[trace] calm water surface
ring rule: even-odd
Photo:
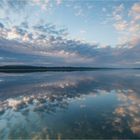
[[[79,72],[54,72],[10,74],[0,73],[0,139],[42,139],[58,139],[73,138],[77,139],[100,138],[134,138],[140,138],[140,72],[135,70],[112,70],[108,71],[101,71]]]

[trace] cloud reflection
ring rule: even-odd
[[[32,138],[36,139],[43,138],[64,138],[67,136],[71,137],[82,132],[83,137],[90,134],[94,134],[90,137],[98,136],[99,138],[103,137],[110,138],[127,138],[129,137],[134,138],[138,138],[140,134],[140,105],[139,86],[138,84],[140,81],[139,77],[134,75],[138,75],[138,72],[133,73],[129,72],[123,72],[123,75],[120,71],[108,72],[101,72],[84,72],[80,73],[76,72],[70,73],[41,73],[35,77],[34,74],[12,75],[2,75],[3,81],[0,86],[4,88],[0,89],[1,96],[0,101],[0,138],[4,139],[15,138],[19,136],[23,138]],[[96,115],[103,121],[102,123],[97,121]],[[87,131],[83,132],[82,131],[83,127],[88,127]],[[72,124],[74,125],[73,132],[73,136],[70,131],[71,131]],[[102,128],[99,130],[94,130],[97,126]],[[107,131],[108,126],[111,129],[109,134]],[[70,130],[68,131],[61,131],[65,128]],[[67,123],[63,126],[63,121]],[[101,136],[97,135],[100,132]],[[59,126],[61,122],[62,127]],[[72,112],[75,110],[74,115]],[[94,132],[98,133],[90,133],[94,131]],[[87,114],[90,112],[90,115]],[[65,120],[67,118],[69,120]],[[55,120],[55,124],[53,123]]]
[[[133,133],[139,135],[140,137],[140,98],[139,94],[135,92],[132,90],[127,90],[124,92],[125,91],[118,92],[118,98],[121,102],[121,104],[119,104],[119,106],[115,109],[114,113],[116,116],[116,118],[120,120],[120,124],[122,123],[124,119],[127,119],[126,125],[128,125],[130,129]]]

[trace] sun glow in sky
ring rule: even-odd
[[[140,67],[140,1],[138,0],[68,0],[0,0],[0,65],[15,64],[28,64],[32,65],[59,66],[100,66],[123,67]]]

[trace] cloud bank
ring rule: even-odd
[[[16,26],[11,29],[11,30],[4,28],[4,24],[0,24],[1,26],[0,31],[1,29],[0,49],[2,50],[0,51],[5,50],[10,53],[18,53],[22,55],[25,54],[27,55],[27,59],[30,64],[33,62],[34,66],[35,65],[44,64],[50,63],[57,66],[61,65],[71,65],[71,66],[79,64],[79,65],[90,66],[108,66],[117,67],[124,66],[128,67],[135,66],[133,67],[140,66],[140,55],[139,57],[140,47],[139,49],[140,41],[138,40],[131,40],[133,41],[127,43],[127,45],[132,46],[133,44],[133,47],[127,48],[125,44],[120,44],[119,47],[113,48],[110,46],[101,47],[100,44],[91,44],[83,41],[71,39],[66,38],[67,34],[67,33],[65,29],[60,29],[56,30],[54,25],[46,24],[41,26],[37,26],[31,27],[34,29],[33,32],[30,32],[26,29]],[[13,56],[13,58],[19,62],[20,62],[20,56],[17,55],[17,57]],[[40,60],[35,62],[32,61],[34,60],[30,58],[33,57],[37,56],[36,59]],[[26,63],[28,62],[26,60],[21,59],[21,62]],[[4,61],[6,60],[5,55],[2,60],[0,61]],[[8,52],[7,54],[6,58],[7,56],[8,58]]]
[[[26,64],[52,66],[81,66],[104,67],[140,67],[140,54],[139,56],[140,48],[140,40],[139,36],[140,32],[140,23],[139,25],[140,19],[139,15],[140,11],[139,10],[140,4],[135,2],[127,13],[128,19],[127,21],[124,17],[124,10],[125,8],[123,4],[116,6],[112,14],[112,17],[114,21],[113,27],[123,36],[120,36],[120,42],[114,47],[107,45],[104,46],[99,43],[90,43],[82,40],[78,40],[69,36],[68,29],[62,26],[58,26],[54,24],[46,22],[40,23],[35,23],[32,26],[27,20],[23,21],[18,25],[14,25],[6,26],[6,22],[0,22],[0,65],[13,64]],[[28,4],[32,2],[21,1],[23,2],[15,1],[1,1],[1,8],[6,8],[2,5],[8,5],[6,6],[16,10],[24,8]],[[42,1],[35,1],[31,4],[43,5],[43,3],[46,7],[51,3],[48,1],[44,4],[45,1],[41,2]],[[62,1],[55,1],[55,4],[61,5]]]

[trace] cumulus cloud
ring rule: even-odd
[[[126,21],[120,21],[116,23],[115,22],[114,26],[117,30],[122,31],[126,29],[128,25]]]
[[[134,47],[139,44],[139,40],[140,40],[139,36],[140,32],[140,10],[139,12],[140,3],[134,3],[130,8],[128,11],[126,11],[124,5],[122,5],[122,4],[115,8],[113,14],[112,13],[113,17],[115,23],[113,24],[116,30],[120,33],[122,34],[120,35],[118,41],[119,39],[119,44],[121,44],[120,47],[122,46],[122,47],[124,46],[130,48],[130,47]]]
[[[6,26],[3,22],[0,25],[0,49],[4,49],[9,50],[13,52],[20,53],[24,53],[30,55],[36,55],[42,59],[36,63],[45,64],[46,59],[47,62],[56,65],[60,64],[76,66],[78,65],[95,66],[119,67],[121,66],[128,67],[139,67],[139,60],[140,59],[139,54],[140,48],[139,50],[140,40],[139,35],[140,31],[140,27],[138,17],[139,10],[138,9],[139,3],[134,3],[127,13],[125,13],[124,14],[125,6],[122,4],[116,7],[115,8],[112,14],[114,21],[114,26],[119,33],[121,33],[120,42],[115,46],[118,46],[114,48],[110,46],[101,47],[103,46],[98,43],[94,44],[79,40],[74,39],[70,39],[67,29],[63,27],[57,26],[51,23],[44,22],[40,23],[35,23],[32,25],[28,23],[28,20],[22,21],[17,25]],[[43,1],[37,0],[32,4],[41,4],[45,2],[46,6],[51,1]],[[86,33],[85,30],[81,30],[80,33],[82,35]],[[76,9],[83,9],[76,5],[74,8]],[[125,14],[129,17],[130,16],[129,20],[125,18]],[[10,4],[12,5],[13,0]],[[20,4],[17,2],[18,6]]]
[[[132,11],[130,12],[135,13],[140,13],[140,3],[135,3],[132,7]]]
[[[12,50],[13,52],[15,51],[18,53],[23,53],[33,56],[31,55],[36,55],[41,58],[42,62],[43,65],[46,60],[54,65],[70,65],[74,66],[74,65],[99,66],[117,67],[124,66],[124,67],[139,66],[139,63],[134,63],[139,61],[139,47],[138,47],[140,43],[139,38],[136,38],[137,36],[133,38],[126,43],[122,43],[118,45],[118,48],[113,48],[109,46],[105,47],[100,47],[100,44],[93,44],[86,42],[78,40],[73,39],[69,39],[67,36],[67,30],[64,28],[58,28],[54,25],[49,23],[49,24],[40,25],[36,25],[32,26],[30,30],[24,26],[14,26],[10,29],[4,28],[4,25],[2,29],[1,29],[5,35],[6,36],[1,35],[0,44],[1,49]],[[127,48],[125,47],[128,46]]]
[[[114,21],[115,19],[115,23],[113,24],[116,29],[117,30],[121,31],[126,29],[127,26],[127,22],[123,19],[124,5],[122,4],[118,5],[120,6],[116,6],[112,14],[113,16]]]
[[[34,29],[40,32],[42,32],[49,35],[55,36],[66,35],[67,33],[66,34],[66,29],[65,28],[57,29],[56,26],[49,23],[42,25],[37,25],[33,27]]]

